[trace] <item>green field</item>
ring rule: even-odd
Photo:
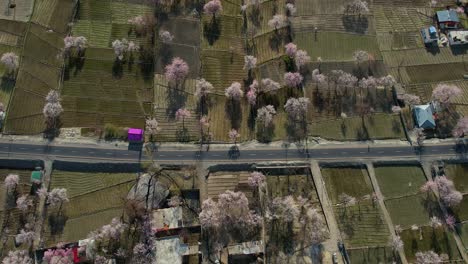
[[[409,165],[405,166],[389,165],[387,166],[375,166],[375,171],[378,182],[383,195],[387,199],[395,198],[412,194],[416,194],[419,192],[419,188],[426,182],[426,179],[421,168],[417,166]]]
[[[465,222],[458,226],[458,232],[462,241],[463,245],[464,245],[465,249],[468,249],[468,222]]]
[[[375,114],[364,118],[364,126],[361,117],[351,117],[343,119],[342,118],[312,123],[309,126],[310,136],[319,136],[326,139],[333,140],[338,140],[342,141],[351,140],[382,139],[404,139],[405,137],[404,130],[401,123],[399,115],[389,114],[380,114]]]
[[[400,225],[405,228],[407,228],[414,224],[419,225],[425,225],[429,223],[430,217],[434,215],[438,215],[440,212],[438,204],[431,203],[427,204],[425,199],[423,195],[413,195],[405,197],[385,200],[385,204],[387,209],[392,219],[393,225]]]

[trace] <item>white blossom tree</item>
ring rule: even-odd
[[[6,52],[8,53],[5,53],[1,56],[0,61],[7,69],[10,73],[12,73],[18,68],[19,64],[19,58],[15,53],[11,52]]]
[[[273,122],[273,118],[276,114],[276,111],[273,105],[268,105],[258,109],[257,114],[257,122],[260,122],[264,128],[269,127],[271,126]]]
[[[279,27],[280,28],[288,25],[288,23],[287,19],[284,15],[276,14],[268,21],[268,26],[277,31]]]

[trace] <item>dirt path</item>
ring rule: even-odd
[[[313,178],[322,207],[325,217],[330,233],[330,238],[326,241],[323,244],[325,250],[325,254],[328,255],[335,253],[339,256],[341,256],[338,250],[337,243],[338,241],[342,241],[339,229],[334,214],[332,205],[328,197],[327,191],[325,187],[325,183],[323,180],[319,165],[317,161],[311,161],[311,169]],[[338,257],[338,263],[344,263],[341,258],[342,257]],[[332,263],[330,258],[329,261],[325,260],[324,263]]]
[[[43,228],[46,221],[45,201],[45,197],[40,199],[36,213],[36,217],[35,236],[34,243],[33,245],[35,249],[42,248],[44,244],[43,237],[42,238]],[[53,161],[47,158],[44,161],[44,170],[43,181],[42,185],[48,190],[53,166]]]
[[[373,186],[374,191],[377,196],[380,207],[392,237],[392,241],[396,236],[396,234],[395,229],[390,216],[385,206],[384,202],[384,198],[381,191],[376,178],[375,175],[375,171],[372,162],[366,162],[367,169]],[[406,259],[405,254],[403,248],[398,251],[402,264],[407,264],[408,263]]]

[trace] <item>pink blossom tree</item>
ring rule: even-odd
[[[357,14],[360,16],[363,13],[369,12],[368,2],[361,0],[354,0],[347,5],[346,9],[346,13]]]
[[[398,95],[398,99],[403,101],[406,104],[412,105],[416,105],[421,103],[421,100],[419,96],[414,95],[405,93],[406,94],[400,95]]]
[[[345,91],[339,94],[345,94],[349,93],[347,92],[349,88],[354,89],[356,86],[358,82],[358,78],[353,75],[349,73],[344,72],[340,71],[342,72],[335,72],[336,78],[336,83],[338,87],[339,90],[343,90]]]
[[[16,204],[17,208],[23,212],[26,212],[33,204],[32,200],[28,198],[28,195],[22,195],[17,199]]]
[[[391,110],[392,110],[393,113],[400,113],[402,110],[400,106],[394,105],[393,105]]]
[[[174,37],[169,31],[165,30],[161,30],[160,32],[159,30],[159,37],[161,41],[165,43],[169,43],[173,41]]]
[[[285,53],[288,57],[293,58],[296,56],[296,53],[298,49],[297,50],[297,45],[291,42],[286,45],[285,46]]]
[[[294,4],[290,3],[287,3],[285,6],[287,13],[288,16],[293,16],[295,15],[297,10]]]
[[[284,106],[286,112],[287,112],[290,119],[296,122],[300,122],[305,121],[306,115],[308,111],[308,105],[310,104],[310,100],[308,98],[304,97],[299,97],[301,98],[289,98]]]
[[[447,177],[443,176],[438,176],[440,177],[436,177],[435,182],[436,182],[440,197],[444,204],[452,208],[458,205],[462,201],[463,197],[463,195],[458,191],[455,188],[453,181],[449,180]]]
[[[188,75],[189,71],[189,67],[187,63],[179,57],[175,57],[170,64],[165,67],[165,75],[166,79],[170,82],[175,83],[177,89],[181,82],[183,82]]]
[[[353,53],[353,57],[354,61],[358,64],[360,64],[364,62],[369,61],[370,57],[369,53],[367,51],[359,50],[358,50]]]
[[[145,132],[147,132],[150,136],[150,141],[154,141],[155,137],[156,137],[160,130],[159,124],[157,120],[154,118],[147,118],[145,122]]]
[[[455,127],[452,132],[452,135],[457,138],[460,138],[465,136],[468,132],[468,117],[464,117],[459,119]]]
[[[58,205],[58,211],[60,214],[61,208],[62,210],[63,203],[68,203],[69,201],[67,190],[64,188],[54,188],[48,193],[47,198],[47,203],[52,207],[57,207]]]
[[[177,195],[173,196],[168,200],[168,205],[171,207],[177,207],[181,205],[182,201],[181,197]]]
[[[57,120],[63,111],[63,109],[61,103],[60,104],[61,99],[59,93],[55,90],[50,90],[47,96],[46,97],[46,102],[43,109],[43,114],[45,118],[46,123],[49,128],[51,128],[55,129],[57,121]]]
[[[273,105],[268,105],[258,109],[257,114],[257,122],[259,122],[262,126],[264,128],[270,127],[271,126],[273,122],[273,118],[276,114],[276,111]]]
[[[204,5],[203,9],[205,14],[210,15],[213,17],[213,22],[215,19],[216,15],[217,15],[222,12],[223,8],[220,0],[212,0],[210,1]]]
[[[93,239],[99,242],[106,241],[118,241],[121,237],[122,233],[124,232],[127,227],[128,226],[117,218],[113,218],[110,224],[105,225],[93,232],[88,235],[88,239],[89,238]]]
[[[204,141],[206,141],[210,142],[212,137],[211,133],[210,132],[210,128],[211,124],[210,123],[210,118],[207,116],[205,115],[201,117],[199,121],[200,125],[201,140],[201,144],[203,144]]]
[[[25,250],[16,250],[14,251],[9,251],[7,256],[2,260],[2,264],[32,264],[34,263],[32,259],[29,256],[28,252]]]
[[[400,236],[398,235],[396,236],[392,239],[392,247],[395,252],[396,252],[403,249],[404,248],[404,244]]]
[[[21,229],[19,234],[16,235],[15,238],[16,243],[21,244],[25,244],[29,246],[31,246],[35,238],[35,233],[32,231],[26,231],[23,229]]]
[[[191,117],[191,112],[188,110],[184,108],[181,108],[177,110],[175,114],[176,120],[181,121],[182,121],[183,127],[184,130],[185,128],[185,119]]]
[[[268,21],[268,26],[277,31],[279,27],[280,28],[286,26],[288,23],[287,18],[283,15],[277,14],[273,16],[273,18]]]
[[[246,94],[246,97],[248,102],[251,106],[255,106],[256,105],[257,95],[257,90],[254,85],[253,87],[252,84],[249,90]],[[255,81],[253,82],[258,82],[256,81]]]
[[[445,222],[448,227],[452,230],[454,230],[456,224],[456,220],[454,216],[452,215],[446,215],[445,218]]]
[[[284,74],[284,81],[287,87],[296,88],[300,86],[301,85],[303,80],[303,76],[300,73],[296,72],[288,72]]]
[[[202,210],[199,216],[201,228],[210,234],[210,238],[216,241],[222,247],[226,246],[230,241],[234,234],[242,236],[246,238],[256,234],[261,223],[261,217],[250,210],[249,205],[249,201],[243,192],[234,192],[228,190],[218,196],[218,201],[215,201],[211,198],[204,201],[202,205]]]
[[[266,78],[261,80],[261,84],[260,91],[263,93],[274,92],[280,89],[281,88],[281,84],[272,80],[273,79]]]
[[[15,174],[10,174],[5,178],[4,183],[5,187],[7,191],[7,193],[11,193],[12,194],[16,192],[16,189],[19,183],[19,176]]]
[[[214,89],[214,86],[209,82],[202,78],[203,79],[197,79],[196,84],[195,96],[199,99],[198,100],[200,107],[201,113],[203,114],[207,113],[205,108],[207,104],[208,99],[208,95],[212,93]]]
[[[238,82],[233,82],[225,91],[225,96],[230,99],[232,100],[239,101],[243,96],[243,92],[241,86],[242,85]]]
[[[74,263],[73,260],[73,250],[70,248],[63,249],[59,244],[58,247],[54,249],[48,249],[48,250],[44,252],[44,256],[43,259],[46,263],[51,264],[70,264]]]
[[[432,93],[432,99],[436,102],[438,102],[441,106],[446,107],[450,105],[450,103],[452,103],[454,99],[462,94],[462,90],[458,87],[454,85],[440,84],[435,87]]]
[[[415,259],[415,264],[441,264],[442,262],[442,260],[438,254],[432,251],[427,251],[425,252],[418,252],[415,254],[416,260]]]
[[[299,217],[300,211],[298,206],[293,197],[290,195],[285,197],[275,197],[268,206],[266,213],[266,219],[271,222],[280,221],[286,223],[291,223]]]
[[[302,50],[297,50],[297,51],[294,58],[295,58],[295,63],[298,70],[301,70],[303,66],[307,65],[306,64],[311,62],[311,58],[306,51]]]
[[[257,62],[257,58],[251,55],[247,55],[245,56],[244,57],[244,70],[248,70],[249,72],[256,67]]]
[[[228,132],[228,136],[231,142],[233,142],[236,146],[238,138],[240,138],[240,135],[236,129],[232,129]]]
[[[264,174],[256,171],[251,173],[248,179],[248,185],[251,187],[257,188],[262,185],[263,185],[266,180],[266,178]]]
[[[19,64],[19,58],[15,53],[11,52],[6,52],[8,53],[5,53],[1,56],[0,61],[7,69],[10,73],[12,73],[18,68]]]

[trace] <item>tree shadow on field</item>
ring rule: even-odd
[[[151,80],[153,78],[154,70],[154,53],[153,49],[142,49],[140,52],[140,57],[139,55],[140,63],[140,69],[142,74],[145,81]],[[132,53],[129,59],[129,69],[131,68],[130,64],[133,62],[132,57],[133,59],[133,55]]]
[[[365,34],[367,31],[369,24],[368,18],[364,16],[346,15],[342,16],[342,22],[345,29],[348,32],[356,33],[361,34]]]
[[[213,18],[210,23],[205,23],[204,26],[204,36],[207,40],[210,46],[214,44],[214,42],[218,40],[220,38],[221,32],[221,22],[219,18],[213,17]]]
[[[232,128],[237,130],[240,128],[242,117],[242,111],[240,101],[236,100],[227,100],[225,106],[225,112],[229,119],[230,119]]]
[[[283,38],[282,34],[277,29],[273,32],[275,33],[270,37],[269,42],[269,44],[270,48],[276,52],[279,52],[279,48],[282,46]]]
[[[170,87],[174,85],[170,84],[169,83],[169,87],[167,89],[167,95],[166,100],[168,104],[167,108],[166,109],[166,115],[170,117],[171,118],[175,118],[175,114],[177,110],[181,108],[185,105],[187,98],[187,94],[183,91]]]
[[[190,135],[188,129],[186,127],[182,127],[176,131],[176,139],[180,142],[188,142],[190,139]]]
[[[112,69],[112,73],[113,77],[119,79],[123,77],[123,61],[117,58],[115,58]]]
[[[53,235],[57,235],[62,234],[65,226],[68,219],[69,218],[61,213],[58,214],[51,214],[48,219],[48,222],[51,234]]]
[[[171,47],[170,49],[170,45],[166,43],[162,43],[159,51],[159,55],[161,60],[161,64],[164,69],[164,65],[168,65],[173,57],[173,53]]]
[[[261,8],[253,6],[252,10],[248,16],[252,24],[256,27],[260,27],[261,25],[261,16],[260,9]]]
[[[0,90],[6,93],[10,94],[13,89],[15,85],[16,81],[14,78],[11,78],[5,75],[1,77]]]

